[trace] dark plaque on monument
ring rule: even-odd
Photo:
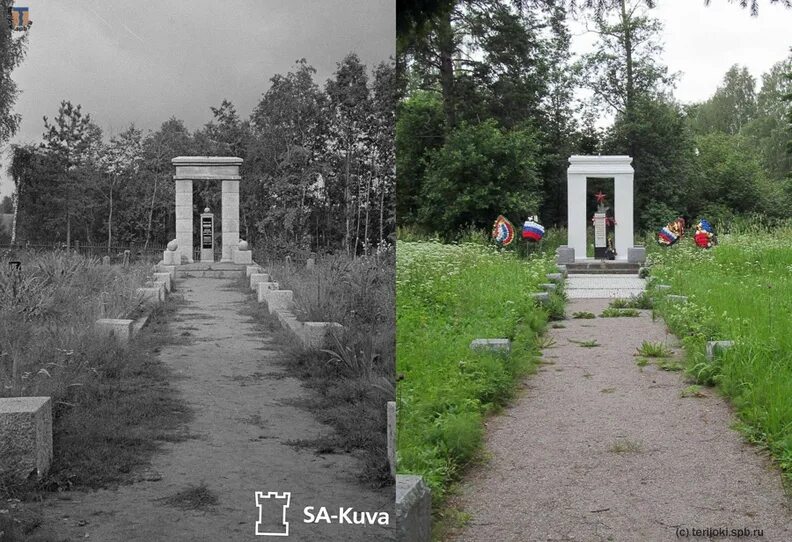
[[[605,204],[605,194],[600,191],[596,196],[598,207],[592,219],[594,227],[594,257],[598,259],[605,259],[607,256],[606,251],[608,250],[607,241],[607,212],[609,208]]]
[[[213,249],[213,238],[212,217],[202,217],[202,249]]]
[[[201,258],[199,259],[203,262],[214,262],[214,215],[210,212],[209,208],[206,208],[200,217]]]

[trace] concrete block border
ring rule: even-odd
[[[707,359],[712,360],[715,356],[718,351],[722,351],[730,348],[734,346],[734,341],[728,340],[722,340],[720,341],[708,341],[706,345],[706,355]]]
[[[405,475],[397,474],[396,479],[396,510],[397,540],[408,542],[431,542],[431,492],[419,475]]]
[[[511,343],[510,339],[500,338],[498,339],[475,339],[470,343],[470,350],[489,351],[500,353],[509,353],[511,350]]]
[[[0,398],[0,456],[3,460],[0,466],[0,472],[5,471],[16,475],[23,479],[33,473],[38,478],[44,476],[51,465],[53,457],[52,424],[52,403],[50,397],[41,396],[37,397],[22,397]]]

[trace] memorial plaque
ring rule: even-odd
[[[202,217],[202,249],[213,249],[213,230],[212,217]]]
[[[214,216],[207,207],[204,212],[200,217],[200,238],[201,254],[200,261],[205,262],[214,262]]]
[[[594,223],[594,236],[595,258],[601,258],[605,257],[605,251],[607,247],[606,217],[605,213],[595,213],[593,221]]]

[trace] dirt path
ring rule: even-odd
[[[544,351],[545,362],[539,373],[527,379],[525,392],[508,411],[490,420],[486,445],[492,459],[469,476],[458,504],[471,515],[470,525],[455,539],[466,541],[660,541],[677,539],[677,528],[763,529],[763,536],[740,538],[745,540],[792,541],[792,514],[789,497],[784,494],[779,473],[757,449],[742,442],[740,434],[729,428],[735,418],[726,403],[711,389],[704,389],[705,398],[680,398],[680,393],[687,385],[678,373],[662,371],[652,365],[638,368],[633,355],[643,340],[674,342],[659,320],[654,323],[646,310],[639,318],[602,318],[563,321],[565,328],[551,330],[557,345]],[[607,300],[575,300],[567,308],[568,315],[580,310],[600,314]],[[596,339],[601,346],[587,349],[572,341]],[[691,536],[687,540],[733,540],[737,537]]]
[[[280,355],[271,338],[265,337],[252,319],[241,313],[247,297],[228,280],[194,278],[179,281],[178,287],[187,302],[179,308],[173,325],[175,334],[195,337],[191,344],[168,346],[161,351],[161,360],[175,372],[175,385],[196,413],[188,429],[199,438],[167,445],[154,459],[151,469],[163,477],[159,481],[145,481],[113,490],[72,494],[73,501],[49,500],[43,532],[51,532],[58,540],[143,541],[247,541],[273,539],[255,535],[255,523],[258,518],[255,491],[292,492],[287,516],[291,536],[274,539],[294,540],[388,540],[386,528],[355,525],[304,524],[304,506],[326,506],[336,515],[340,505],[366,511],[387,511],[392,516],[393,490],[369,491],[354,479],[359,468],[356,458],[346,455],[318,455],[308,448],[296,449],[287,441],[315,438],[332,430],[316,422],[311,414],[293,405],[295,400],[309,393],[277,363]],[[218,498],[218,504],[208,509],[183,511],[160,500],[203,482]]]

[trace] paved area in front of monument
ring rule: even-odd
[[[645,279],[640,278],[636,275],[602,274],[570,274],[566,281],[565,290],[569,299],[602,299],[627,298],[638,295],[645,290]]]
[[[288,442],[314,438],[333,430],[318,423],[309,412],[294,405],[309,393],[277,363],[283,354],[250,317],[243,314],[246,298],[231,279],[187,278],[177,284],[186,301],[176,312],[173,333],[195,339],[189,344],[164,347],[160,359],[174,371],[174,384],[196,413],[187,430],[199,438],[166,445],[154,458],[151,470],[162,476],[160,481],[145,481],[111,490],[69,493],[72,500],[47,499],[43,526],[36,533],[51,534],[53,540],[138,541],[251,541],[271,538],[255,535],[255,523],[259,516],[254,492],[292,492],[286,518],[290,525],[289,541],[324,541],[388,540],[390,535],[383,527],[304,524],[304,506],[328,507],[330,514],[338,515],[338,506],[351,507],[359,511],[387,511],[393,517],[394,488],[378,491],[367,489],[355,480],[360,468],[358,460],[348,455],[318,455],[312,447],[297,448]],[[203,482],[218,498],[218,504],[205,511],[177,509],[164,503],[163,499]]]
[[[660,370],[655,364],[637,367],[635,353],[643,341],[663,341],[677,349],[676,339],[668,334],[662,321],[653,321],[648,310],[636,318],[569,319],[562,328],[550,330],[556,346],[545,349],[539,373],[525,379],[525,388],[513,405],[487,423],[486,452],[489,460],[468,475],[456,505],[471,515],[468,527],[451,539],[462,541],[532,542],[537,541],[669,541],[690,532],[679,529],[761,529],[763,535],[738,539],[780,542],[792,540],[792,511],[778,471],[759,449],[745,443],[740,434],[730,428],[735,419],[731,409],[714,389],[702,388],[705,397],[681,397],[681,393],[688,385],[679,373]],[[588,311],[599,315],[609,299],[571,300],[566,312]],[[698,537],[682,536],[683,540],[733,540],[737,537]],[[595,339],[600,346],[586,349],[579,343]]]

